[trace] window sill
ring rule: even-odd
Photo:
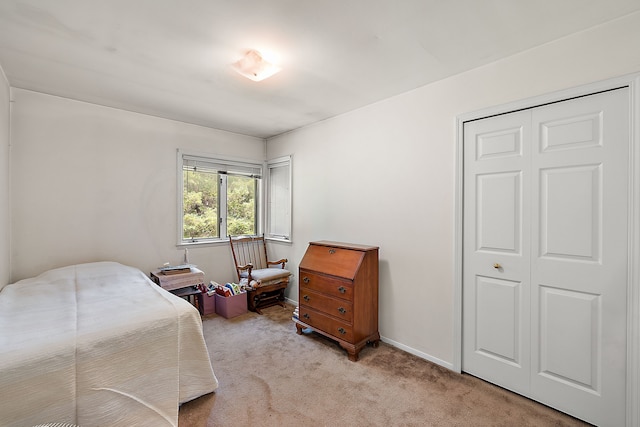
[[[288,238],[274,237],[269,237],[265,236],[265,240],[274,242],[283,243],[292,244],[292,240]]]
[[[204,247],[224,245],[228,245],[229,240],[226,238],[224,239],[210,240],[206,240],[190,242],[181,242],[175,245],[178,248],[185,248],[200,247]]]

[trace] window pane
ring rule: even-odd
[[[292,205],[291,182],[291,172],[292,160],[291,155],[279,158],[269,160],[267,164],[268,169],[266,219],[266,236],[274,239],[291,241],[291,213]]]
[[[227,178],[227,234],[234,236],[241,235],[254,235],[257,233],[256,220],[256,208],[255,204],[257,179],[249,177],[229,175]]]
[[[219,241],[223,240],[229,235],[255,235],[262,232],[263,210],[261,198],[263,164],[229,159],[191,154],[178,150],[178,215],[178,244]]]
[[[269,213],[268,218],[269,222],[268,227],[270,235],[288,237],[290,225],[290,188],[289,165],[269,168],[269,196],[268,205]]]
[[[218,222],[218,174],[214,173],[189,170],[183,170],[183,239],[193,239],[214,238],[219,237]]]

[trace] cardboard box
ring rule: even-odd
[[[202,299],[203,303],[202,312],[203,315],[207,315],[216,312],[216,303],[215,294],[208,296],[206,292],[202,292]]]
[[[247,294],[244,292],[237,295],[226,297],[224,297],[218,294],[214,294],[215,300],[215,310],[217,314],[229,319],[238,316],[247,312]]]

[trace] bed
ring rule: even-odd
[[[114,262],[100,262],[69,266],[48,271],[38,276],[7,285],[0,290],[0,425],[22,427],[54,422],[75,424],[83,427],[102,426],[177,426],[179,404],[216,390],[218,382],[212,369],[202,330],[202,322],[198,311],[186,301],[158,287],[139,270]]]

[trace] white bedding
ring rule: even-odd
[[[43,423],[66,422],[83,426],[177,426],[179,404],[216,390],[218,383],[212,369],[202,332],[202,323],[198,311],[187,302],[163,290],[152,282],[139,270],[112,262],[101,262],[59,268],[6,286],[0,292],[0,425],[25,427]]]

